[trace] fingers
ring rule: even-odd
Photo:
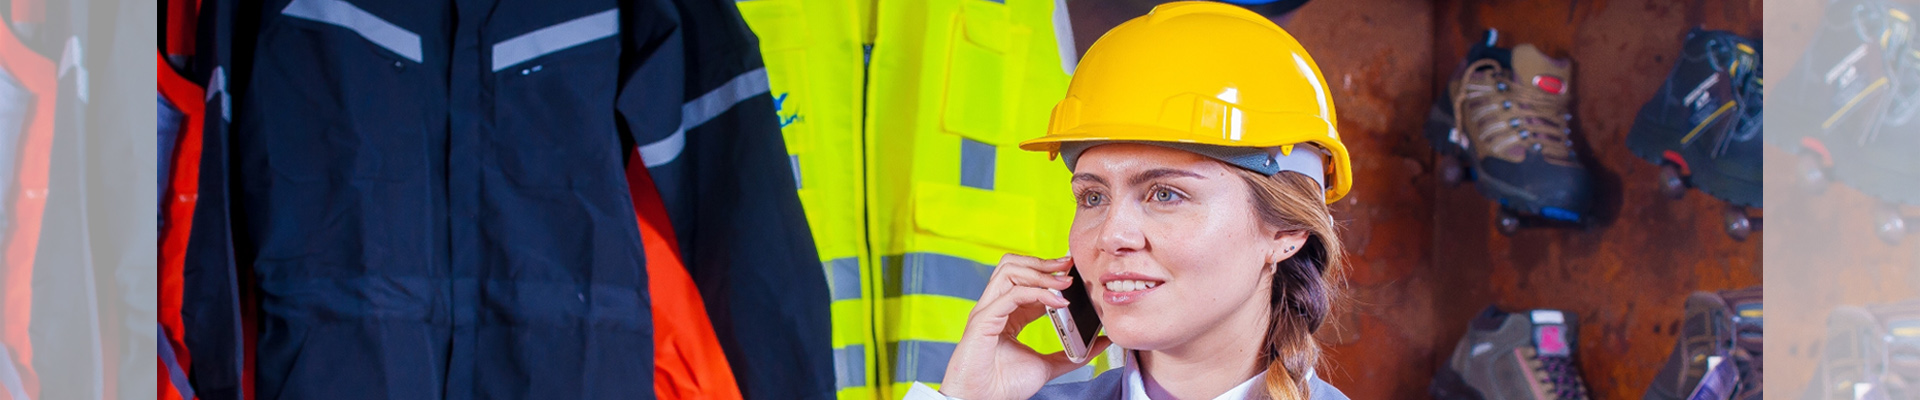
[[[1062,296],[1046,289],[1021,286],[1013,289],[1005,296],[995,299],[992,304],[988,306],[987,314],[994,315],[1008,315],[1017,310],[1020,306],[1033,305],[1042,305],[1055,308],[1066,308],[1070,303]]]
[[[1042,306],[1059,308],[1066,307],[1067,301],[1047,290],[1064,290],[1072,285],[1072,277],[1051,275],[1056,271],[1065,271],[1072,266],[1070,258],[1044,259],[1007,253],[996,268],[979,300],[969,316],[969,331],[979,334],[1000,334],[1015,330],[1045,314]],[[1031,309],[1021,313],[1022,307]]]
[[[1005,333],[1009,325],[1018,325],[1023,326],[1043,313],[1031,313],[1022,315],[1022,319],[1030,319],[1016,324],[1009,324],[1009,317],[1022,308],[1044,306],[1058,308],[1068,307],[1069,301],[1045,289],[1019,286],[1013,288],[1006,294],[990,300],[983,300],[969,317],[969,331],[975,334],[986,335],[997,335]]]
[[[1072,266],[1070,258],[1044,259],[1014,254],[1006,254],[996,267],[982,296],[983,300],[1003,295],[1016,286],[1022,286],[1063,290],[1072,284],[1071,277],[1051,275],[1067,271]]]
[[[996,271],[996,279],[1011,286],[1021,286],[1060,290],[1066,290],[1072,283],[1071,276],[1065,275],[1054,275],[1034,269],[1015,266],[1016,267],[1003,267]]]
[[[1045,273],[1066,272],[1072,264],[1070,256],[1050,259],[1041,259],[1036,257],[1014,254],[1009,253],[1003,256],[999,265],[1001,266],[1016,265],[1034,269]]]

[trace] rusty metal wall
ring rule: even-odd
[[[1673,346],[1685,298],[1691,291],[1739,288],[1761,284],[1760,247],[1768,232],[1737,242],[1721,232],[1722,203],[1696,191],[1675,202],[1658,194],[1658,168],[1628,153],[1623,140],[1640,105],[1659,87],[1672,65],[1686,30],[1696,25],[1759,37],[1762,20],[1760,1],[1463,1],[1325,0],[1305,6],[1287,27],[1311,49],[1336,92],[1342,133],[1354,150],[1357,184],[1354,194],[1337,206],[1354,253],[1348,309],[1321,338],[1330,345],[1330,360],[1322,375],[1356,399],[1426,398],[1427,384],[1465,330],[1465,322],[1490,303],[1507,309],[1556,308],[1578,315],[1579,361],[1596,399],[1639,398]],[[1501,29],[1503,46],[1531,41],[1552,55],[1574,59],[1575,121],[1600,182],[1599,222],[1586,229],[1527,229],[1510,238],[1495,232],[1493,205],[1468,185],[1448,186],[1432,172],[1434,156],[1420,132],[1428,108],[1468,46],[1487,26]]]
[[[1426,397],[1426,384],[1433,374],[1435,349],[1443,347],[1434,336],[1455,323],[1448,320],[1448,298],[1470,288],[1453,285],[1435,269],[1436,179],[1430,168],[1434,154],[1421,135],[1436,83],[1434,43],[1435,17],[1445,5],[1416,0],[1322,1],[1309,2],[1286,26],[1311,51],[1329,81],[1339,113],[1338,127],[1351,153],[1356,180],[1353,192],[1335,206],[1336,218],[1344,223],[1344,239],[1350,252],[1349,294],[1342,311],[1318,336],[1328,345],[1329,358],[1319,373],[1354,399],[1402,399]]]

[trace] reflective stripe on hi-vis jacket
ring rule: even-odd
[[[1044,135],[1052,105],[1064,96],[1069,77],[1062,56],[1072,56],[1070,40],[1063,40],[1064,9],[1054,0],[935,0],[931,1],[880,1],[876,10],[876,42],[868,75],[865,148],[866,190],[871,257],[880,265],[872,286],[883,288],[870,295],[882,302],[877,313],[882,382],[889,398],[904,394],[912,382],[938,385],[968,316],[999,259],[1008,252],[1050,258],[1064,255],[1073,211],[1067,171],[1044,154],[1019,151],[1018,141]],[[1043,354],[1062,349],[1049,320],[1033,323],[1018,337]],[[1088,379],[1105,364],[1103,358],[1061,380]]]
[[[736,3],[740,12],[758,38],[783,136],[796,185],[831,293],[832,340],[836,397],[842,400],[871,399],[876,397],[873,305],[868,285],[872,262],[865,254],[867,246],[863,214],[861,122],[863,59],[861,31],[865,25],[856,19],[857,3],[869,0],[755,0]]]

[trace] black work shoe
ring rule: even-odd
[[[1910,46],[1916,26],[1909,13],[1900,6],[1883,0],[1839,0],[1829,5],[1810,46],[1779,85],[1773,133],[1765,140],[1791,152],[1819,150],[1807,147],[1806,139],[1828,141],[1838,137],[1855,137],[1877,131],[1881,121],[1891,111],[1896,120],[1912,114],[1905,98],[1913,92],[1903,78],[1920,57]]]
[[[1842,182],[1877,199],[1881,204],[1872,228],[1885,242],[1896,243],[1920,230],[1920,219],[1903,210],[1920,204],[1920,159],[1911,155],[1920,150],[1920,26],[1912,6],[1880,0],[1843,0],[1830,4],[1811,45],[1781,85],[1777,109],[1765,141],[1795,155],[1801,183],[1808,190],[1821,191],[1832,182]]]
[[[1762,99],[1759,42],[1724,31],[1704,31],[1696,28],[1687,34],[1684,47],[1667,80],[1651,99],[1643,105],[1627,138],[1628,147],[1639,157],[1665,167],[1664,179],[1681,186],[1668,186],[1669,195],[1680,196],[1688,184],[1736,206],[1761,207],[1762,131]]]

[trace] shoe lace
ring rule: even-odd
[[[1733,116],[1737,119],[1733,126],[1722,134],[1713,146],[1710,156],[1718,158],[1728,150],[1733,142],[1750,140],[1762,132],[1763,126],[1762,106],[1763,102],[1763,82],[1761,64],[1757,59],[1748,58],[1734,65],[1735,69],[1730,72],[1734,83],[1734,95],[1737,100]]]
[[[1536,90],[1522,90],[1515,86],[1513,72],[1493,59],[1481,59],[1469,65],[1468,77],[1462,85],[1465,95],[1460,108],[1465,111],[1476,144],[1497,152],[1517,146],[1544,154],[1564,154],[1567,161],[1574,158],[1571,124],[1572,115],[1566,111],[1563,97]]]
[[[1540,359],[1540,371],[1544,371],[1546,381],[1553,389],[1553,395],[1564,400],[1584,400],[1586,396],[1586,381],[1580,381],[1580,366],[1572,364],[1572,359],[1565,356],[1545,356]]]
[[[1541,382],[1549,388],[1549,394],[1560,400],[1581,400],[1587,398],[1586,388],[1577,368],[1570,356],[1545,355],[1536,357],[1539,361],[1535,367]]]

